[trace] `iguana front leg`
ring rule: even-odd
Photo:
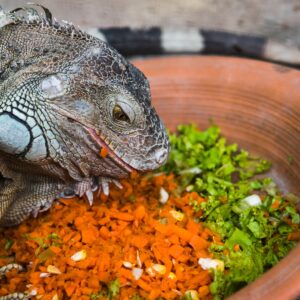
[[[31,215],[35,217],[37,216],[38,212],[47,210],[58,195],[62,187],[62,184],[46,178],[37,179],[30,176],[22,176],[18,175],[15,179],[4,179],[0,187],[0,227],[17,225]]]
[[[0,226],[10,226],[19,224],[22,220],[26,219],[29,215],[37,216],[38,212],[42,211],[50,207],[58,192],[59,184],[45,184],[45,181],[33,183],[28,176],[27,179],[18,176],[15,180],[2,178],[0,185]],[[0,300],[26,300],[30,298],[29,293],[16,292],[5,296],[0,296]],[[16,263],[12,263],[0,268],[0,278],[6,276],[6,273],[14,269],[19,271],[23,271],[24,267]],[[33,193],[37,195],[36,199],[32,203],[32,195]]]

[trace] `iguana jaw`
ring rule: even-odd
[[[100,134],[96,132],[96,130],[86,125],[82,121],[77,118],[73,116],[73,114],[64,109],[61,108],[53,103],[51,103],[51,105],[55,110],[58,113],[63,116],[68,118],[77,123],[81,124],[90,135],[93,139],[101,148],[105,148],[108,152],[108,155],[120,166],[130,173],[137,171],[136,169],[132,167],[121,159],[120,157],[116,155],[104,141]]]
[[[97,131],[93,129],[85,126],[85,128],[89,133],[94,140],[101,148],[105,148],[108,152],[108,155],[112,158],[122,167],[127,171],[130,173],[131,173],[137,170],[130,166],[126,163],[112,151],[109,147],[103,140],[100,136],[100,135],[95,132]]]

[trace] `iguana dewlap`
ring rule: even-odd
[[[144,171],[156,169],[166,161],[169,150],[169,144],[165,128],[151,104],[151,96],[148,82],[143,73],[127,61],[114,49],[106,43],[81,31],[70,24],[60,24],[53,20],[49,11],[44,9],[45,16],[41,16],[35,8],[24,8],[10,13],[0,12],[0,169],[2,176],[0,183],[0,226],[9,226],[18,224],[29,216],[49,208],[55,198],[86,194],[91,203],[94,190],[100,187],[107,194],[108,183],[126,177],[133,171]],[[107,155],[99,155],[102,147]]]

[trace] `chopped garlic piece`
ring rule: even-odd
[[[52,274],[61,274],[61,272],[58,268],[53,265],[48,265],[47,268],[47,272],[51,273]]]
[[[190,186],[187,186],[185,190],[188,192],[191,192],[193,190],[194,186],[192,185],[188,185]]]
[[[178,221],[182,221],[184,218],[184,214],[182,212],[174,210],[171,210],[169,211],[173,218],[177,220]]]
[[[40,278],[45,278],[50,276],[52,274],[44,272],[43,272],[41,273],[40,274]]]
[[[146,270],[149,275],[153,277],[154,276],[157,274],[164,275],[166,272],[166,267],[164,265],[158,264],[153,264],[153,265],[147,268]]]
[[[197,291],[195,290],[187,290],[185,293],[185,295],[189,296],[189,299],[195,300],[199,300],[199,295]]]
[[[75,261],[79,261],[84,260],[87,256],[86,250],[82,250],[78,252],[77,252],[73,255],[71,257],[72,260]]]
[[[152,267],[152,269],[156,272],[161,275],[164,275],[166,272],[166,267],[164,265],[158,264],[154,264]]]
[[[33,288],[35,289],[33,289],[29,292],[29,296],[36,296],[37,294],[37,289]]]
[[[198,167],[192,167],[194,168],[184,169],[186,170],[181,170],[180,172],[181,176],[183,174],[200,174],[202,172],[200,168]]]
[[[167,191],[162,187],[160,189],[160,197],[159,202],[163,204],[167,203],[168,199],[169,199],[169,195]]]
[[[182,294],[179,290],[175,289],[172,289],[173,292],[180,296],[182,296]]]
[[[168,276],[169,279],[174,280],[176,279],[176,277],[175,273],[171,272],[170,272]]]
[[[59,299],[57,294],[55,294],[52,298],[52,300],[58,300]]]
[[[141,279],[139,278],[142,276],[143,272],[144,271],[140,268],[133,268],[132,270],[132,274],[135,280]]]
[[[137,263],[140,268],[142,267],[142,263],[140,257],[138,249],[137,251],[137,256],[136,254],[137,258],[136,256],[137,260]]]
[[[132,263],[127,261],[123,261],[123,265],[124,267],[129,269],[132,268]]]
[[[155,275],[155,273],[152,267],[148,267],[146,270],[148,274],[152,277],[156,276]]]
[[[224,262],[220,260],[216,259],[206,258],[201,258],[198,260],[198,264],[205,270],[210,269],[219,269],[217,270],[223,271],[224,269]]]
[[[252,195],[251,195],[243,199],[242,201],[246,203],[250,206],[257,206],[261,205],[262,202],[260,197],[258,196],[260,195],[254,194]]]

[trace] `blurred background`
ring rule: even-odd
[[[209,29],[218,29],[238,33],[243,33],[268,37],[291,46],[300,46],[300,0],[294,0],[177,0],[47,0],[34,0],[33,2],[39,3],[49,8],[57,19],[70,21],[84,29],[92,27],[109,27],[113,26],[122,27],[126,26],[137,28],[154,26],[169,27],[193,27]],[[28,2],[20,0],[0,0],[0,5],[7,10],[21,6]]]

